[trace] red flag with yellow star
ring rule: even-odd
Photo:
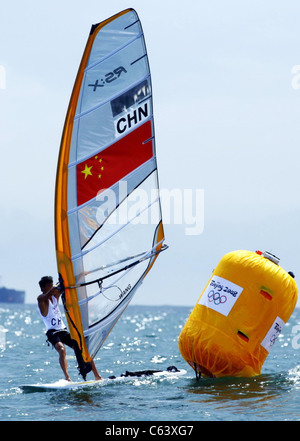
[[[126,136],[102,151],[77,165],[77,202],[78,206],[96,197],[98,193],[111,186],[126,176],[138,167],[153,157],[151,121],[148,121]]]

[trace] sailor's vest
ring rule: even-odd
[[[46,331],[53,329],[58,330],[65,329],[65,326],[63,322],[61,314],[56,297],[52,296],[49,300],[48,314],[45,317],[40,313],[46,327]]]

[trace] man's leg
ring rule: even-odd
[[[89,373],[92,369],[93,375],[94,373],[95,380],[101,380],[102,378],[98,372],[94,362],[93,360],[89,363],[84,362],[81,351],[80,350],[76,341],[77,340],[73,340],[68,332],[64,332],[66,333],[61,337],[63,342],[74,350],[78,364],[78,368],[80,373],[84,379],[85,381],[86,377],[87,373]]]
[[[86,380],[86,376],[92,369],[91,363],[84,362],[81,351],[80,350],[78,346],[78,344],[75,340],[71,340],[72,344],[71,348],[72,347],[75,353],[76,358],[78,363],[78,368],[79,372],[83,378],[85,380]]]
[[[102,378],[100,374],[98,373],[97,369],[93,360],[91,361],[92,371],[94,375],[96,381],[97,380],[101,380]]]
[[[62,369],[64,373],[65,377],[67,381],[71,381],[70,377],[69,376],[67,368],[66,353],[65,347],[63,343],[59,342],[55,344],[55,348],[57,351],[59,355],[59,362]]]

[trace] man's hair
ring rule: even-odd
[[[39,285],[42,290],[47,284],[52,283],[53,283],[53,278],[50,276],[43,276],[39,282]]]

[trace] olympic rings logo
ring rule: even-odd
[[[208,294],[208,298],[209,302],[214,302],[214,303],[216,306],[226,302],[227,301],[227,297],[224,295],[220,295],[220,293],[219,292],[215,293],[212,289]]]

